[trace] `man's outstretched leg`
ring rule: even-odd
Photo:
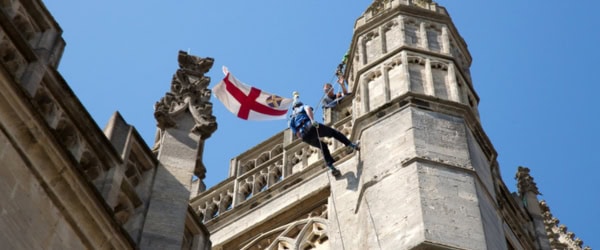
[[[323,155],[323,157],[327,167],[329,168],[333,176],[334,175],[337,179],[337,177],[342,176],[341,175],[340,171],[336,168],[333,166],[334,161],[333,157],[332,157],[330,152],[326,143],[322,142],[315,133],[316,131],[315,129],[311,129],[307,135],[301,139],[303,140],[303,141],[312,146],[320,148]]]
[[[344,144],[346,146],[358,151],[360,151],[360,147],[358,142],[356,143],[351,142],[345,135],[338,131],[328,126],[322,124],[317,128],[319,137],[332,137]]]

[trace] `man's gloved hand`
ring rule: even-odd
[[[315,121],[313,121],[312,124],[313,127],[318,128],[319,127],[319,123]]]

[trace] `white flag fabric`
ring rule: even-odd
[[[285,119],[290,105],[294,100],[271,94],[243,83],[236,78],[229,72],[223,70],[226,74],[225,78],[216,85],[212,90],[213,94],[221,101],[228,110],[240,118],[246,120],[270,120]]]

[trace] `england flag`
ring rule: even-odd
[[[224,67],[223,70],[226,75],[224,79],[217,84],[212,90],[213,94],[222,102],[227,109],[238,117],[245,120],[269,120],[286,119],[286,115],[290,105],[293,101],[292,99],[283,97],[265,92],[257,88],[244,84],[236,78]]]

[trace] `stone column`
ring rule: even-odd
[[[178,60],[180,66],[173,78],[170,92],[155,105],[155,117],[158,121],[159,133],[158,140],[154,148],[159,162],[153,184],[146,221],[144,225],[140,249],[181,249],[192,180],[196,175],[200,187],[204,186],[205,168],[202,163],[202,154],[204,141],[217,129],[216,119],[212,114],[212,105],[209,101],[211,94],[208,85],[211,79],[203,75],[212,67],[213,58],[199,58],[180,51]]]
[[[460,96],[458,85],[456,77],[456,71],[455,66],[453,62],[450,62],[448,66],[448,85],[447,83],[449,95],[448,99],[457,102],[462,103]]]
[[[423,79],[423,83],[424,91],[425,95],[436,96],[434,82],[433,83],[433,78],[431,66],[431,60],[430,58],[426,58],[425,69],[425,76]]]
[[[424,49],[428,49],[428,41],[426,29],[426,23],[422,21],[420,23],[419,29],[418,36],[420,36],[419,43],[420,43],[420,47]]]
[[[536,196],[540,194],[538,190],[537,185],[534,181],[534,178],[530,174],[530,169],[525,167],[519,166],[518,171],[515,177],[517,181],[517,185],[520,196],[524,205],[532,219],[533,225],[535,231],[537,242],[539,249],[550,249],[550,246],[545,227],[542,211],[540,207],[540,202]]]
[[[450,54],[450,43],[449,39],[448,28],[447,26],[443,26],[442,29],[442,53],[446,54]]]

